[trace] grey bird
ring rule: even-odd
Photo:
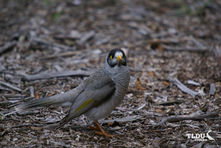
[[[59,128],[74,118],[84,114],[91,120],[94,121],[95,125],[94,129],[99,130],[97,133],[105,136],[110,137],[111,135],[105,132],[99,124],[98,120],[105,117],[111,113],[114,108],[120,104],[125,95],[127,91],[130,79],[129,69],[128,69],[126,56],[122,49],[113,49],[107,54],[104,66],[98,70],[89,77],[82,82],[79,86],[71,90],[64,93],[48,97],[32,100],[23,104],[19,105],[15,107],[16,111],[19,112],[36,107],[45,106],[56,104],[62,104],[68,102],[72,104],[70,108],[69,113],[58,123],[57,128]]]

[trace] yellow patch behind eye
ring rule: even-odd
[[[74,112],[75,113],[86,107],[88,105],[94,102],[94,100],[93,99],[89,99],[87,100],[80,105]]]
[[[111,54],[110,58],[113,59],[113,56]]]

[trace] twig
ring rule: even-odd
[[[2,87],[0,85],[0,91],[3,91],[1,90],[6,91],[10,91],[12,90],[4,87]]]
[[[80,45],[84,44],[84,43],[94,37],[95,33],[94,31],[89,31],[91,32],[88,32],[82,36],[79,42]]]
[[[48,57],[44,57],[41,59],[51,59],[59,57],[66,57],[75,55],[79,53],[79,51],[73,51],[69,52],[66,52],[62,53],[64,52],[58,54],[52,55],[46,56]]]
[[[132,72],[148,72],[148,70],[143,70],[140,68],[134,68],[130,67],[129,70]]]
[[[191,36],[190,40],[193,41],[196,46],[200,48],[204,48],[204,46],[198,41],[193,37]]]
[[[204,53],[205,52],[209,52],[209,49],[205,48],[195,47],[175,47],[166,45],[162,45],[162,48],[163,46],[164,50],[169,51],[177,51],[181,52],[179,51],[192,52],[199,52]]]
[[[8,42],[3,45],[5,46],[0,47],[0,55],[8,50],[13,48],[17,43],[16,41],[11,41],[13,42]]]
[[[159,103],[159,105],[170,106],[168,105],[180,104],[184,102],[180,100],[172,100],[174,101],[170,101]]]
[[[7,113],[2,115],[2,118],[4,118],[8,116],[16,113],[16,111],[12,109]]]
[[[181,42],[177,39],[174,38],[170,39],[156,39],[150,40],[149,39],[148,44],[175,44]]]
[[[35,97],[34,93],[35,95],[35,91],[33,86],[31,86],[29,87],[30,95],[30,96],[34,98]]]
[[[142,116],[136,115],[134,116],[129,116],[122,118],[118,118],[111,120],[102,120],[99,122],[104,123],[117,122],[122,123],[126,122],[130,122],[138,120],[142,118]]]
[[[5,97],[12,98],[19,98],[24,97],[24,95],[18,94],[2,94],[0,95]],[[1,103],[0,102],[0,104],[1,104]]]
[[[14,86],[8,83],[1,81],[0,80],[0,84],[9,88],[16,91],[21,92],[21,89],[16,87],[17,86]]]
[[[70,71],[54,72],[50,72],[52,73],[45,72],[33,75],[24,74],[20,74],[18,75],[22,76],[22,80],[27,81],[31,81],[44,79],[48,79],[62,77],[75,76],[79,76],[84,77],[88,76],[92,73],[91,71],[75,70],[74,71]]]
[[[163,120],[162,118],[162,121],[156,124],[155,126],[161,126],[165,124],[167,122],[177,122],[187,120],[202,120],[206,118],[211,118],[215,116],[219,115],[219,112],[210,112],[212,113],[203,114],[199,114],[199,113],[192,115],[178,115],[167,117],[166,116]]]
[[[75,40],[80,38],[81,34],[76,34],[76,36],[63,34],[59,34],[61,35],[55,35],[54,38],[56,39],[63,40],[67,40],[65,39],[70,40]]]
[[[10,127],[11,128],[15,128],[28,127],[33,127],[31,126],[36,127],[41,127],[45,125],[43,124],[21,124],[23,125],[18,125]]]
[[[180,91],[182,91],[193,96],[194,97],[200,93],[195,91],[194,91],[190,89],[187,87],[176,78],[172,79],[170,78],[169,80],[173,83],[179,88],[182,90]]]
[[[197,82],[192,80],[188,80],[187,83],[192,85],[199,86],[200,86],[200,83]]]
[[[1,101],[0,104],[0,106],[6,105],[5,106],[12,103],[13,102],[5,101]]]
[[[72,50],[73,52],[73,48],[60,44],[56,43],[52,43],[48,41],[46,41],[42,39],[36,38],[32,38],[30,41],[30,47],[35,49],[37,48],[38,50],[38,48],[42,49],[46,50],[44,49],[49,49],[56,50],[56,48],[61,50],[63,51]]]
[[[216,87],[214,83],[211,83],[210,86],[209,94],[212,95],[214,95],[216,91]]]

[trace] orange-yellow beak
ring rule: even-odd
[[[122,56],[118,55],[120,56],[117,56],[117,61],[121,61],[122,60]]]

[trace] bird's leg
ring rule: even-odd
[[[96,130],[98,130],[94,133],[101,135],[102,135],[106,137],[112,137],[112,135],[104,131],[104,130],[98,122],[99,121],[95,121],[95,123],[94,121],[95,127],[90,127],[91,129]]]
[[[90,129],[95,130],[100,130],[96,127],[98,126],[90,126]]]

